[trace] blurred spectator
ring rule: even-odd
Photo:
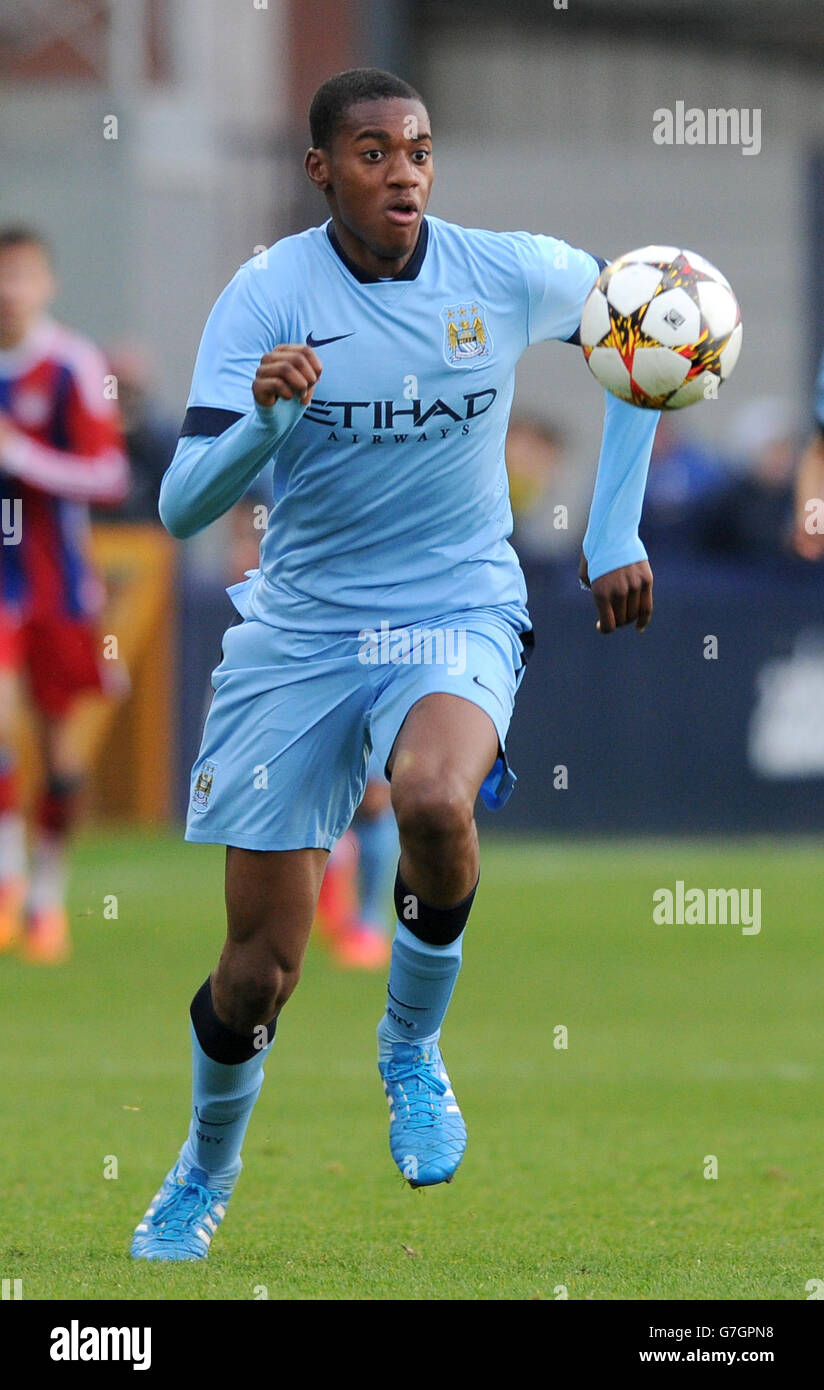
[[[796,553],[803,559],[816,561],[824,557],[824,356],[822,356],[814,394],[815,429],[802,455],[797,474],[795,494],[795,520],[792,545]]]
[[[137,342],[124,342],[114,346],[109,355],[110,370],[117,378],[119,403],[132,479],[131,491],[123,503],[115,509],[108,508],[98,518],[109,522],[149,522],[159,524],[157,505],[161,479],[174,454],[179,432],[179,423],[165,412],[153,395],[151,362],[147,351]]]
[[[666,542],[668,549],[675,545],[693,546],[700,536],[705,509],[728,486],[728,475],[720,458],[700,444],[685,437],[671,415],[662,412],[654,441],[646,490],[641,532],[645,543],[654,549],[659,542]]]
[[[518,554],[524,559],[552,557],[568,551],[575,542],[570,535],[567,507],[558,499],[558,486],[563,470],[563,440],[560,432],[552,423],[528,416],[515,416],[511,420],[506,440],[506,463],[514,525],[511,542]]]
[[[742,463],[744,471],[735,477],[705,517],[704,542],[710,550],[730,556],[754,558],[787,554],[792,532],[794,489],[798,444],[792,414],[786,402],[777,398],[767,398],[750,404],[738,413],[732,431],[734,457]]]

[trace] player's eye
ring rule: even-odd
[[[419,148],[413,152],[413,159],[419,163],[424,163],[430,157],[431,151],[425,148]]]
[[[364,155],[368,162],[376,163],[383,156],[383,151],[379,149],[372,149],[364,152]],[[375,155],[375,159],[371,157]]]

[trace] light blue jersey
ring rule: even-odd
[[[427,216],[415,254],[400,276],[385,281],[369,276],[343,255],[329,223],[284,239],[240,268],[213,308],[200,344],[181,442],[164,483],[160,512],[174,534],[187,535],[218,515],[274,455],[275,503],[261,547],[260,570],[230,592],[242,616],[302,631],[353,632],[381,625],[405,626],[471,607],[505,609],[515,627],[528,628],[525,587],[516,555],[507,540],[512,528],[504,450],[517,361],[529,343],[572,336],[599,268],[594,257],[550,236],[467,229]],[[636,529],[656,417],[609,398],[605,444],[620,457],[618,479],[602,478],[600,516],[590,518],[590,576],[646,557]],[[307,343],[315,348],[324,368],[309,407],[281,400],[268,410],[255,406],[250,390],[260,358],[280,343]],[[582,391],[592,389],[582,365]]]
[[[504,749],[514,701],[532,643],[523,576],[507,537],[511,529],[504,446],[517,360],[531,341],[572,338],[599,265],[593,257],[549,236],[468,230],[428,217],[414,254],[400,275],[387,281],[367,275],[344,255],[329,224],[283,240],[241,268],[217,302],[204,331],[181,440],[161,488],[160,513],[173,535],[190,536],[224,513],[274,459],[274,498],[258,571],[230,592],[245,622],[228,630],[198,759],[193,769],[186,838],[262,850],[333,847],[363,795],[369,754],[384,768],[409,710],[427,695],[450,693],[485,710],[498,735],[499,755],[480,792],[489,806],[503,806],[515,783]],[[591,579],[647,556],[637,532],[656,417],[609,396],[599,466],[584,547]],[[295,398],[260,407],[250,390],[261,357],[281,343],[307,343],[317,351],[324,369],[308,408]],[[592,389],[582,365],[582,389]]]

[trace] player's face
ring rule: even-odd
[[[348,109],[328,151],[313,151],[319,157],[314,173],[307,158],[310,176],[327,194],[335,221],[368,253],[395,266],[408,260],[416,246],[433,179],[432,145],[429,120],[425,107],[419,102],[394,98],[361,102]],[[360,259],[353,247],[344,242],[345,249]],[[385,267],[385,274],[395,273],[395,268]]]
[[[37,244],[21,244],[0,249],[0,340],[6,346],[12,346],[23,337],[31,325],[47,307],[55,292],[54,278],[47,256]]]

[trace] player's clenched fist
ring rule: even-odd
[[[278,398],[289,400],[298,395],[303,405],[307,405],[311,400],[314,388],[322,372],[322,364],[313,349],[305,345],[283,344],[263,356],[258,367],[252,389],[255,401],[262,406],[272,406]]]
[[[586,559],[582,554],[578,577],[591,591],[600,615],[596,627],[605,636],[620,627],[634,623],[638,631],[643,631],[649,623],[653,608],[653,574],[648,562],[642,561],[618,568],[601,576],[590,584]]]

